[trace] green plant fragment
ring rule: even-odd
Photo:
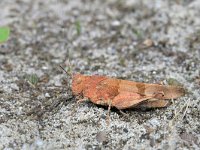
[[[0,43],[2,43],[8,40],[10,32],[10,31],[9,27],[0,27]]]
[[[35,74],[31,74],[26,76],[26,80],[32,85],[34,86],[38,83],[39,79],[37,75]]]

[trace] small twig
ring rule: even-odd
[[[187,112],[189,105],[190,99],[185,103],[187,104],[185,110],[183,114],[182,119],[184,118]]]

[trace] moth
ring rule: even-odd
[[[158,84],[152,84],[125,80],[113,78],[105,76],[97,75],[93,75],[91,76],[79,74],[74,74],[72,77],[72,94],[79,97],[83,97],[83,99],[79,99],[78,103],[85,100],[89,100],[94,104],[107,106],[116,108],[120,110],[130,108],[139,108],[143,107],[148,108],[155,108],[166,107],[171,103],[170,99],[176,99],[181,96],[183,96],[185,92],[184,88],[178,86],[174,86]]]

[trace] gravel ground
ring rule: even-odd
[[[0,26],[8,25],[11,29],[11,36],[9,40],[0,46],[0,149],[10,150],[15,149],[120,149],[128,150],[143,149],[200,149],[200,74],[200,0],[160,0],[154,1],[140,0],[75,0],[71,1],[57,0],[44,1],[40,0],[0,0]],[[76,99],[71,98],[70,78],[59,68],[59,64],[68,70],[91,75],[97,74],[137,81],[152,83],[157,83],[161,81],[165,83],[180,83],[186,88],[187,94],[180,98],[167,108],[147,110],[124,110],[127,115],[123,115],[113,108],[110,115],[110,126],[106,124],[107,108],[97,106],[89,102],[76,105]]]

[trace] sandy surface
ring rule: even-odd
[[[38,0],[0,0],[0,26],[9,26],[11,30],[11,36],[7,43],[0,46],[0,149],[10,150],[15,149],[120,149],[128,150],[141,149],[200,149],[200,32],[200,0],[194,0],[174,0],[145,1],[131,0],[127,1],[119,0],[81,0],[66,1],[62,0],[50,0],[46,1]],[[180,83],[187,89],[188,94],[180,98],[167,108],[148,110],[126,110],[127,117],[123,115],[118,111],[114,109],[110,113],[111,122],[108,127],[106,123],[107,108],[97,106],[89,102],[82,103],[77,107],[75,98],[70,99],[71,92],[69,87],[70,83],[69,77],[60,69],[59,64],[71,71],[92,75],[97,74],[137,81],[152,83],[163,81],[167,83],[172,80]]]

